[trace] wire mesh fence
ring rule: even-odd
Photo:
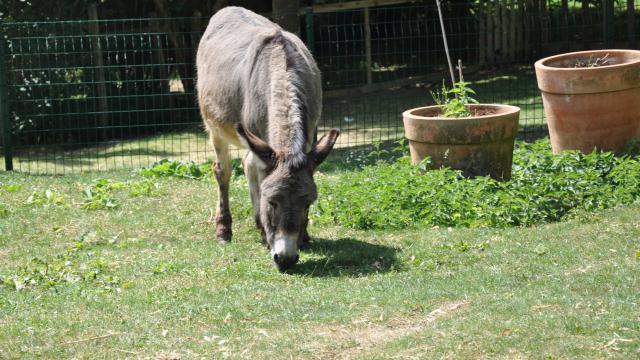
[[[0,113],[3,119],[2,166],[32,173],[58,173],[146,166],[163,158],[201,162],[212,156],[199,118],[194,87],[196,48],[208,19],[192,18],[71,21],[0,24],[0,33],[4,38],[4,55],[0,54],[0,87],[4,76],[4,90],[0,90]],[[346,3],[347,9],[339,10],[320,4],[301,12],[302,37],[311,49],[323,73],[324,107],[319,133],[332,126],[343,129],[338,146],[351,149],[403,137],[401,113],[406,109],[432,103],[429,90],[441,85],[448,74],[435,4],[431,1],[413,2],[391,1],[395,5],[367,7],[368,1]],[[640,25],[640,0],[611,2],[612,9],[592,1],[485,1],[446,3],[444,21],[453,58],[463,60],[466,79],[472,81],[480,101],[515,105],[522,108],[520,132],[527,139],[546,135],[542,106],[532,67],[534,60],[554,53],[596,48],[637,48]]]

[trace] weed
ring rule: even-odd
[[[32,205],[41,207],[60,206],[66,206],[67,204],[64,198],[64,195],[59,193],[55,190],[48,189],[43,191],[35,191],[27,198],[26,202],[28,205]]]
[[[145,176],[155,176],[153,177],[169,176],[192,179],[200,179],[211,173],[211,167],[207,164],[203,164],[199,165],[193,162],[171,161],[164,159],[155,163],[149,168],[140,170],[140,173]]]
[[[112,209],[118,207],[112,196],[112,191],[117,188],[121,188],[125,185],[122,183],[116,183],[103,179],[99,179],[94,184],[86,187],[83,192],[83,200],[80,204],[81,208],[90,210],[107,209]]]
[[[455,83],[453,89],[447,89],[443,80],[443,82],[441,90],[434,92],[430,92],[436,104],[440,107],[442,116],[447,117],[453,117],[457,118],[462,117],[468,117],[472,115],[468,108],[468,104],[476,104],[479,102],[471,96],[476,94],[474,90],[469,87],[469,83],[462,81]]]
[[[140,196],[152,196],[157,195],[157,184],[150,180],[120,182],[103,179],[98,179],[93,185],[87,186],[83,192],[83,200],[80,204],[81,208],[90,210],[105,209],[112,209],[117,207],[117,203],[113,196],[114,191],[128,189],[130,195],[135,197]]]
[[[374,149],[369,152],[369,156],[372,157],[377,158],[377,160],[380,160],[385,157],[389,154],[389,151],[383,148],[382,145],[384,145],[380,142],[376,142],[378,143],[374,143],[373,148]]]
[[[18,184],[9,184],[3,185],[5,184],[0,183],[0,191],[4,190],[10,193],[12,193],[20,191],[22,188],[22,186]]]
[[[575,60],[574,64],[574,68],[589,68],[596,67],[605,66],[609,65],[609,52],[602,57],[594,57],[591,54],[588,59],[579,59]]]

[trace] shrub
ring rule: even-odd
[[[347,173],[338,178],[320,180],[319,185],[321,195],[312,212],[318,223],[333,223],[356,229],[404,228],[423,225],[482,227],[526,226],[560,220],[575,210],[591,211],[636,202],[640,199],[640,159],[629,156],[618,157],[606,152],[594,152],[586,155],[576,152],[566,152],[557,156],[552,154],[547,139],[532,143],[518,143],[514,152],[512,181],[498,182],[488,177],[464,178],[459,171],[448,169],[433,169],[423,173],[419,167],[411,166],[408,158],[404,157],[392,163],[379,162],[355,172]]]

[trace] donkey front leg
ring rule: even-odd
[[[303,218],[303,223],[301,229],[301,233],[299,239],[298,246],[300,250],[308,249],[310,241],[310,237],[308,233],[307,226],[308,228],[308,212]]]
[[[260,185],[265,176],[263,168],[265,166],[257,159],[253,153],[248,152],[244,159],[244,171],[248,181],[253,210],[253,214],[256,226],[261,233],[261,237],[262,243],[268,247],[270,246],[267,241],[265,232],[260,219]]]
[[[216,156],[216,161],[213,165],[213,170],[218,186],[218,204],[216,212],[216,237],[219,241],[226,242],[231,241],[232,235],[232,219],[229,204],[229,186],[231,174],[231,169],[228,145],[225,141],[212,134],[211,139]]]

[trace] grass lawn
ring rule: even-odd
[[[234,219],[234,242],[225,246],[213,241],[214,186],[211,180],[201,181],[173,178],[152,178],[153,184],[135,172],[118,171],[52,177],[0,172],[0,276],[0,358],[143,358],[334,359],[513,358],[640,358],[640,205],[621,207],[593,214],[581,212],[564,222],[531,227],[503,229],[419,228],[396,231],[358,231],[335,226],[310,225],[314,245],[302,254],[300,264],[290,273],[280,274],[271,263],[252,224],[245,178],[234,179],[231,196]],[[87,210],[83,190],[102,177],[129,184],[113,191],[110,210]],[[326,179],[340,179],[340,170],[319,174]]]

